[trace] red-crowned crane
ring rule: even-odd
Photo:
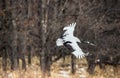
[[[86,55],[79,46],[78,43],[78,42],[81,43],[81,42],[78,38],[74,36],[74,32],[76,24],[77,23],[73,23],[63,28],[64,33],[63,33],[61,37],[56,40],[56,45],[59,46],[63,46],[63,45],[67,47],[68,48],[67,46],[70,46],[71,47],[73,51],[72,54],[76,56],[76,58],[82,58]]]

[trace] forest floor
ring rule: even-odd
[[[46,78],[120,78],[120,70],[119,72],[120,68],[119,67],[115,68],[111,66],[109,66],[107,65],[104,70],[99,68],[100,67],[96,67],[95,69],[95,73],[93,75],[89,75],[87,71],[86,72],[87,68],[87,64],[85,59],[79,60],[78,58],[76,68],[77,69],[75,74],[73,76],[71,73],[70,59],[69,55],[67,58],[66,56],[66,61],[63,63],[62,59],[61,59],[56,62],[52,64],[51,71],[51,76]],[[39,65],[39,61],[37,57],[35,57],[32,59],[32,63],[29,67],[27,64],[27,68],[26,71],[21,69],[15,71],[9,70],[9,66],[8,69],[7,71],[3,71],[2,68],[3,67],[0,67],[0,74],[0,78],[41,78],[41,73]],[[0,62],[0,66],[1,66],[1,64]]]

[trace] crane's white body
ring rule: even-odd
[[[77,23],[73,23],[69,25],[63,28],[63,29],[65,32],[63,34],[62,38],[58,38],[56,42],[56,45],[59,46],[63,46],[65,42],[69,42],[68,41],[72,43],[67,43],[67,45],[70,45],[74,51],[71,53],[74,55],[78,58],[81,58],[85,56],[85,54],[82,50],[77,43],[78,41],[80,43],[81,42],[78,38],[74,36],[74,31],[76,24]]]

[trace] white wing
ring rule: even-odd
[[[75,40],[77,42],[81,42],[78,38],[73,35],[76,24],[77,23],[73,23],[69,25],[68,26],[63,28],[64,31],[65,29],[65,32],[63,34],[63,39],[66,41],[71,41]]]
[[[73,23],[63,28],[63,30],[65,30],[64,34],[62,35],[73,35],[74,30],[76,25],[76,23]]]
[[[83,50],[77,51],[77,50],[71,53],[77,57],[75,58],[79,58],[79,59],[84,57],[86,55],[81,51]]]
[[[74,51],[71,53],[73,54],[77,57],[75,58],[82,58],[86,55],[85,54],[82,50],[78,45],[76,42],[72,42],[74,43],[68,43],[73,49]]]
[[[76,21],[75,23],[73,23],[63,28],[63,30],[67,30],[73,28],[74,29],[76,25]]]

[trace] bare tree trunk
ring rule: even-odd
[[[27,46],[28,54],[28,63],[30,66],[31,63],[32,54],[31,56],[32,47],[31,46]]]
[[[41,4],[42,2],[41,8],[42,12],[41,13],[42,19],[41,20],[41,24],[42,28],[41,26],[41,31],[42,45],[42,50],[40,58],[41,67],[42,73],[42,78],[44,78],[47,72],[47,68],[46,70],[47,66],[46,63],[47,65],[46,61],[47,63],[47,56],[46,58],[47,53],[46,50],[47,52],[46,48],[47,49],[46,45],[46,41],[47,33],[46,35],[47,31],[47,27],[48,17],[48,10],[47,5],[49,5],[49,0],[42,0]]]
[[[41,31],[42,31],[41,37],[42,35],[41,39],[42,37],[42,50],[40,59],[41,63],[40,61],[41,64],[42,76],[42,78],[45,78],[46,70],[46,65],[45,61],[46,63],[45,53],[46,51],[45,50],[46,36],[46,28],[47,26],[45,20],[45,14],[46,4],[46,0],[42,0],[42,5],[41,6],[42,14],[41,12],[42,16],[41,23],[42,27]]]
[[[29,38],[28,43],[28,47],[27,45],[28,51],[28,63],[30,66],[31,62],[32,54],[33,49],[30,44],[31,44],[31,40]],[[28,15],[27,16],[28,20],[30,20],[32,16],[33,12],[32,11],[32,1],[34,0],[27,0],[28,6],[27,10],[28,8]],[[28,30],[27,34],[27,36],[29,32]]]
[[[26,69],[26,63],[25,58],[26,48],[27,44],[26,46],[27,33],[27,27],[26,29],[27,26],[23,23],[26,21],[27,17],[26,18],[24,17],[28,15],[27,14],[27,10],[26,9],[28,8],[27,3],[28,5],[27,1],[21,0],[20,1],[21,5],[22,3],[21,7],[22,5],[21,11],[21,15],[20,13],[21,17],[19,18],[20,20],[20,24],[21,22],[20,26],[24,28],[19,28],[21,29],[20,33],[21,35],[21,39],[20,37],[21,41],[20,39],[21,43],[21,47],[20,45],[21,49],[21,57],[20,57],[22,61],[22,69]],[[25,16],[23,17],[21,16]]]
[[[0,48],[2,51],[2,63],[3,69],[5,72],[7,65],[7,55],[6,48],[5,43],[6,45],[6,40],[4,40],[6,35],[8,35],[6,33],[8,32],[5,33],[4,31],[6,31],[6,29],[3,30],[4,26],[3,28],[3,26],[1,28],[3,31],[2,32],[3,33],[2,36],[3,37],[2,40],[3,43],[1,48]],[[1,5],[2,5],[1,8],[2,6],[1,10],[4,12],[2,13],[7,13],[4,11],[6,8],[6,1],[4,0],[2,0]],[[6,20],[5,19],[7,15],[6,16],[2,16],[1,21],[2,21],[2,25],[3,25],[6,26]]]
[[[2,62],[3,70],[6,71],[7,63],[7,55],[6,48],[4,48],[2,52],[3,52],[2,55]]]
[[[14,70],[18,68],[18,64],[17,59],[18,55],[17,54],[17,32],[15,20],[11,21],[13,22],[13,35],[12,33],[13,37],[12,35],[13,39],[12,43],[11,46],[12,44],[12,48],[11,61],[11,69],[13,69]],[[14,17],[14,14],[13,15]]]
[[[3,58],[2,58],[2,63],[3,63],[3,70],[6,70],[6,66],[7,66],[7,58],[8,58],[8,53],[10,54],[10,52],[8,52],[8,45],[10,45],[10,40],[11,39],[10,36],[9,36],[10,34],[9,34],[10,33],[11,24],[10,23],[11,21],[10,19],[11,18],[11,13],[9,12],[8,11],[7,8],[8,8],[8,5],[6,0],[2,0],[0,1],[1,4],[0,5],[1,6],[1,11],[4,14],[2,15],[2,29],[3,30],[1,34],[2,34],[2,37],[1,38],[2,38],[2,41],[3,43],[2,43],[2,47],[1,50],[3,50],[2,55]],[[10,24],[10,25],[9,24]]]
[[[76,66],[75,68],[76,64],[76,57],[73,55],[71,55],[71,73],[74,74],[75,74],[76,70]]]

